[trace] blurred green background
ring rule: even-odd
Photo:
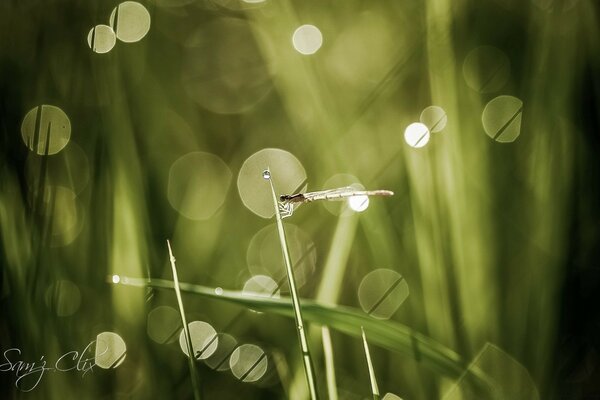
[[[502,384],[515,385],[510,375],[527,370],[542,399],[600,399],[598,284],[600,182],[598,96],[600,89],[600,17],[598,3],[591,0],[260,1],[222,0],[161,0],[133,2],[4,0],[0,4],[0,170],[1,350],[21,348],[20,361],[52,363],[68,351],[81,351],[102,332],[116,332],[126,344],[126,358],[114,369],[94,368],[93,373],[47,371],[35,389],[24,393],[5,354],[0,364],[2,398],[193,398],[190,373],[177,340],[180,328],[174,292],[111,284],[122,277],[172,279],[165,240],[172,240],[180,281],[229,290],[272,289],[284,272],[268,204],[268,187],[260,177],[263,167],[270,167],[280,194],[360,183],[366,188],[394,190],[393,198],[373,198],[367,211],[355,213],[316,203],[299,208],[286,226],[303,298],[361,309],[360,287],[368,273],[384,267],[403,276],[411,295],[391,308],[392,319],[456,352],[467,366],[489,342],[493,344],[492,373]],[[221,372],[201,361],[197,363],[203,399],[253,399],[306,398],[293,320],[186,293],[183,298],[189,321],[203,321],[242,344],[258,345],[268,362],[256,382],[242,382],[225,361]],[[424,367],[419,358],[370,345],[380,389],[408,400],[444,398],[457,380]],[[372,395],[361,341],[332,329],[331,339],[339,399],[365,399]],[[320,330],[311,326],[311,341],[322,398],[327,396]],[[431,129],[422,148],[413,148],[404,140],[406,126],[421,121]],[[423,111],[432,104],[443,109],[432,125]],[[516,384],[505,398],[533,398]],[[369,289],[385,293],[384,281]]]

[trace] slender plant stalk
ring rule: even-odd
[[[318,394],[316,386],[316,377],[311,356],[310,354],[306,332],[304,326],[299,298],[297,291],[295,279],[284,229],[281,215],[279,210],[277,197],[272,180],[270,171],[266,170],[262,176],[269,181],[274,205],[276,220],[280,241],[282,251],[288,279],[294,312],[295,319],[298,332],[300,346],[307,383],[311,398],[314,400],[318,399]]]
[[[338,220],[333,237],[323,269],[320,283],[317,290],[316,301],[333,305],[337,304],[349,255],[355,235],[358,219],[358,214],[352,214],[347,216],[338,218]],[[331,376],[335,380],[335,371],[329,368],[334,366],[333,362],[328,362],[327,353],[324,353],[325,363],[325,374],[328,378],[327,383],[328,387],[329,399],[337,399],[337,386],[333,387],[330,380]],[[292,383],[292,387],[299,389],[293,394],[300,398],[306,397],[305,391],[300,392],[300,390],[305,388],[295,382],[304,378],[297,372]],[[318,327],[316,327],[309,329],[309,339],[310,343],[316,345],[316,339],[310,341],[311,338],[317,338]],[[326,344],[327,338],[320,332],[321,346],[331,346],[331,340]],[[313,347],[313,357],[319,358],[317,353],[315,356],[315,350],[320,349]]]
[[[366,336],[365,332],[363,327],[361,325],[361,330],[364,349],[368,367],[371,386],[373,398],[373,400],[379,400],[380,398],[379,389],[377,383],[375,374],[371,358]]]
[[[171,241],[167,240],[170,262],[172,269],[174,287],[181,317],[185,337],[188,350],[188,361],[189,365],[194,396],[195,400],[201,400],[200,389],[196,368],[193,347],[183,305],[177,272],[176,265],[176,260],[173,254],[170,242]]]
[[[335,376],[335,370],[332,343],[329,328],[326,326],[322,326],[322,339],[325,363],[326,367],[326,377],[328,396],[330,400],[337,400],[338,398],[336,377]]]

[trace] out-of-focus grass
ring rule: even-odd
[[[583,176],[595,160],[599,80],[591,71],[598,70],[598,6],[592,1],[557,2],[536,0],[365,2],[272,1],[252,6],[225,0],[182,1],[177,8],[165,1],[143,2],[153,18],[149,34],[139,43],[121,43],[105,56],[90,52],[85,37],[94,25],[107,22],[115,3],[59,0],[54,2],[6,1],[0,3],[0,219],[1,294],[0,349],[22,348],[24,360],[54,359],[68,351],[80,350],[102,331],[117,331],[127,342],[127,358],[119,368],[82,377],[76,373],[48,374],[29,396],[14,387],[14,375],[0,371],[1,393],[11,397],[64,398],[75,392],[86,398],[189,398],[192,394],[185,358],[176,344],[156,344],[147,335],[147,313],[159,305],[175,305],[172,294],[164,291],[143,292],[105,282],[113,274],[152,278],[170,277],[163,241],[170,236],[177,245],[180,280],[212,287],[241,288],[248,277],[246,249],[254,234],[269,223],[245,209],[233,183],[225,187],[222,179],[205,177],[206,187],[227,193],[223,203],[209,219],[191,221],[172,207],[167,194],[171,164],[190,151],[203,151],[220,157],[235,177],[243,161],[258,149],[275,146],[292,152],[304,164],[312,191],[336,173],[351,173],[369,188],[394,189],[396,196],[389,201],[375,201],[364,214],[339,219],[316,205],[295,215],[293,221],[310,235],[317,248],[316,271],[300,294],[328,305],[327,312],[309,302],[306,315],[319,324],[339,324],[352,338],[332,331],[331,340],[340,398],[360,398],[369,395],[368,375],[358,335],[360,325],[374,324],[368,331],[380,388],[408,399],[441,398],[488,341],[496,345],[528,370],[544,398],[556,398],[572,386],[559,361],[579,357],[577,346],[560,347],[570,327],[561,311],[564,276],[588,268],[589,253],[597,244],[595,179]],[[77,196],[80,233],[69,243],[55,247],[53,212],[27,173],[29,151],[19,136],[23,115],[40,104],[57,105],[70,117],[72,139],[84,152],[90,176]],[[256,309],[268,303],[263,314],[243,312],[218,300],[185,296],[189,318],[202,319],[235,336],[240,343],[255,343],[280,356],[278,370],[298,371],[294,324],[270,314],[292,312],[285,301],[240,299]],[[357,288],[367,272],[380,267],[398,270],[410,285],[410,296],[389,322],[372,321],[335,304],[357,306]],[[493,93],[478,93],[465,83],[462,64],[472,49],[483,44],[499,48],[510,60],[510,76],[504,87]],[[513,144],[496,143],[483,132],[481,116],[487,102],[499,94],[516,96],[524,102],[521,134]],[[256,386],[199,365],[205,398],[228,398],[242,391],[246,399],[283,397],[290,389],[276,377]],[[445,109],[449,124],[422,149],[409,148],[402,139],[403,129],[432,103]],[[293,31],[305,22],[320,27],[324,46],[313,56],[299,55],[290,44]],[[423,368],[431,359],[412,360],[387,349],[411,351],[411,336],[439,343],[442,371]],[[59,279],[76,284],[80,305],[73,314],[59,316],[60,305],[77,303],[73,292],[54,299],[52,289]],[[203,92],[181,77],[200,65],[209,67]],[[83,169],[67,164],[63,184],[73,188]],[[585,369],[576,384],[599,391]],[[230,37],[232,19],[244,25],[246,34]],[[242,102],[248,106],[229,114],[213,112]],[[326,379],[320,354],[316,358],[319,379]],[[576,310],[581,319],[593,319],[591,310]],[[310,336],[320,350],[318,329]],[[194,48],[190,39],[206,41]],[[572,396],[583,399],[583,389]]]

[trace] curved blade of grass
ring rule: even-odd
[[[302,299],[302,305],[303,317],[308,321],[327,326],[338,331],[360,339],[361,335],[361,326],[368,330],[371,343],[393,351],[408,355],[432,370],[452,379],[465,378],[464,374],[469,364],[452,350],[424,335],[414,331],[410,328],[397,322],[377,320],[354,308],[339,305],[334,307],[325,305],[306,299]],[[257,311],[272,313],[293,318],[294,314],[290,300],[285,298],[278,298],[250,297],[238,291],[223,290],[216,294],[215,289],[189,283],[179,282],[180,291],[214,299],[218,299],[250,308]],[[119,284],[138,287],[152,287],[158,289],[173,289],[173,282],[168,280],[121,277]],[[469,369],[467,378],[482,391],[492,387],[487,376],[477,369]]]

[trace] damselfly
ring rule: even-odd
[[[365,196],[390,196],[394,194],[392,191],[386,190],[360,190],[354,187],[349,186],[345,187],[314,192],[300,193],[289,195],[281,195],[280,198],[279,207],[282,219],[291,216],[296,208],[303,204],[319,200],[326,200],[335,201],[344,200],[351,197]]]

